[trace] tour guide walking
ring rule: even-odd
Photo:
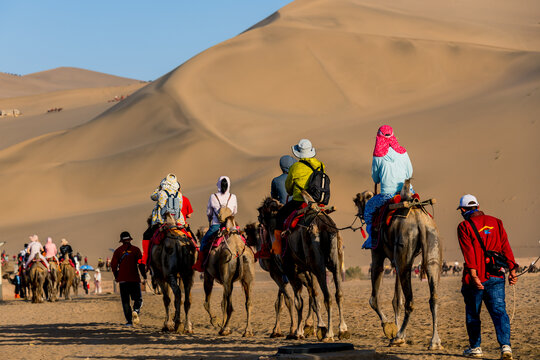
[[[466,324],[470,347],[464,351],[464,356],[475,357],[482,357],[481,342],[481,328],[480,311],[483,300],[494,324],[498,341],[501,347],[501,359],[512,359],[512,351],[510,345],[510,321],[506,311],[504,273],[500,268],[505,267],[510,268],[509,284],[513,285],[517,282],[516,271],[517,265],[504,228],[501,220],[484,214],[479,208],[479,203],[473,195],[468,194],[462,197],[458,208],[465,220],[458,225],[458,239],[465,261],[462,290],[466,308]],[[492,267],[491,264],[498,264],[500,261],[494,261],[494,257],[499,257],[501,264]]]
[[[127,321],[126,326],[131,326],[139,323],[139,313],[142,305],[141,282],[139,271],[145,281],[146,279],[144,264],[139,264],[139,260],[143,257],[139,248],[131,244],[132,238],[129,232],[125,231],[120,234],[120,241],[122,245],[116,249],[112,257],[111,266],[115,280],[119,283],[122,304],[125,317]],[[130,297],[134,302],[132,311],[130,303]]]

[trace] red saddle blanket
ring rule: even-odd
[[[216,248],[221,245],[222,241],[225,239],[226,235],[225,234],[214,238],[213,242],[212,243],[211,248]],[[235,230],[239,231],[238,232],[238,233],[245,244],[246,244],[246,240],[243,235],[240,234],[240,229],[238,225]],[[221,233],[227,229],[223,228],[221,229]]]

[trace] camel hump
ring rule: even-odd
[[[412,198],[413,193],[411,189],[411,178],[407,179],[406,179],[400,193],[402,201],[407,200],[411,200]]]

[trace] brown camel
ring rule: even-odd
[[[70,289],[75,286],[74,282],[77,277],[75,269],[71,265],[69,261],[69,257],[66,256],[60,265],[60,269],[59,284],[60,294],[64,294],[65,300],[71,300]]]
[[[231,331],[228,325],[233,311],[232,299],[233,283],[236,281],[240,281],[244,290],[245,298],[245,306],[247,314],[246,328],[242,336],[247,337],[253,336],[250,320],[252,303],[251,304],[252,287],[255,275],[254,270],[254,255],[252,251],[245,243],[236,224],[229,208],[225,207],[219,211],[218,217],[221,223],[222,230],[218,236],[223,238],[220,245],[216,248],[212,249],[209,255],[204,275],[204,283],[205,299],[204,306],[210,317],[210,321],[213,326],[217,326],[216,318],[212,313],[210,307],[210,301],[214,280],[223,285],[223,298],[221,304],[223,319],[222,323],[220,327],[219,335],[229,335]]]
[[[278,287],[278,292],[276,301],[274,305],[276,316],[276,320],[270,336],[272,338],[282,337],[280,320],[281,312],[284,302],[287,308],[291,322],[287,339],[295,339],[295,321],[293,303],[294,292],[291,293],[291,286],[287,286],[287,281],[284,279],[289,279],[283,270],[283,266],[277,262],[275,257],[267,259],[259,259],[259,264],[263,270],[268,272]],[[248,245],[254,247],[259,251],[261,249],[263,241],[268,241],[269,234],[266,230],[264,225],[252,223],[245,226],[244,230]],[[304,327],[304,336],[310,336],[313,332],[313,326],[312,309],[314,298],[310,295],[309,302],[308,313],[306,317],[306,324]],[[312,281],[311,274],[306,273],[300,274],[296,274],[289,275],[296,287],[299,282],[305,283]],[[264,205],[259,208],[259,216],[264,215],[260,212],[265,208]]]
[[[53,259],[49,257],[48,261],[50,269],[46,280],[46,284],[48,296],[48,301],[53,302],[57,301],[58,297],[59,281],[60,271],[58,263]]]
[[[193,333],[193,329],[189,312],[191,304],[191,290],[194,280],[194,271],[192,267],[196,259],[196,249],[192,241],[176,227],[176,222],[171,216],[167,214],[167,224],[160,230],[166,232],[165,237],[159,245],[153,245],[150,256],[151,258],[150,266],[152,270],[152,279],[153,283],[158,284],[162,293],[166,316],[163,327],[163,331],[172,331],[188,333]],[[173,292],[175,305],[174,326],[171,328],[169,310],[171,301],[169,289]],[[182,324],[180,313],[182,301],[182,295],[180,286],[183,284],[184,290],[184,304],[185,320]]]
[[[376,249],[371,249],[372,260],[371,269],[372,292],[369,302],[380,318],[384,333],[390,340],[390,345],[400,345],[405,343],[405,332],[413,306],[413,296],[411,284],[411,271],[415,257],[422,252],[422,269],[426,272],[430,290],[430,307],[432,315],[433,328],[432,337],[429,348],[433,350],[442,348],[437,328],[437,317],[438,303],[437,290],[442,262],[442,250],[438,230],[434,220],[421,205],[412,207],[406,217],[394,217],[389,227],[382,230],[382,240]],[[379,307],[378,295],[384,271],[384,261],[387,257],[396,267],[396,279],[393,303],[394,313],[394,322],[389,322]],[[354,202],[358,209],[358,217],[363,218],[366,202],[375,195],[369,191],[365,191],[356,195]],[[401,194],[402,201],[411,201],[410,179],[405,181]],[[399,310],[401,302],[401,288],[405,299],[405,315],[399,331]]]
[[[28,270],[31,292],[32,290],[32,303],[42,303],[44,300],[44,293],[43,289],[45,281],[48,273],[47,269],[45,265],[41,263],[40,259],[39,254],[36,254]]]
[[[333,341],[334,336],[332,324],[332,317],[331,298],[326,279],[326,268],[332,273],[336,290],[335,296],[340,317],[338,339],[345,339],[350,337],[344,318],[342,304],[343,300],[341,272],[341,265],[343,261],[342,241],[337,228],[335,224],[326,211],[318,206],[307,192],[303,191],[302,195],[309,206],[301,211],[306,214],[299,222],[297,227],[287,236],[286,242],[287,246],[282,261],[283,269],[289,278],[295,294],[294,301],[298,314],[298,324],[295,334],[297,338],[304,338],[304,330],[302,326],[302,309],[301,284],[295,283],[295,274],[308,273],[313,275],[314,281],[305,284],[309,294],[314,300],[311,307],[315,313],[318,324],[317,335],[319,339],[325,342]],[[266,217],[265,223],[271,235],[276,227],[275,220],[276,209],[272,209],[272,202],[278,202],[267,197],[259,211],[260,216]],[[316,297],[316,289],[315,282],[317,282],[323,294],[328,317],[328,327],[324,326]]]

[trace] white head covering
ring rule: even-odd
[[[316,154],[315,148],[313,147],[311,142],[307,139],[301,139],[298,144],[293,146],[292,149],[293,154],[297,157],[301,159],[304,158],[313,158]]]
[[[169,192],[175,192],[179,190],[179,185],[177,179],[177,177],[173,174],[168,174],[161,182],[161,188]]]

